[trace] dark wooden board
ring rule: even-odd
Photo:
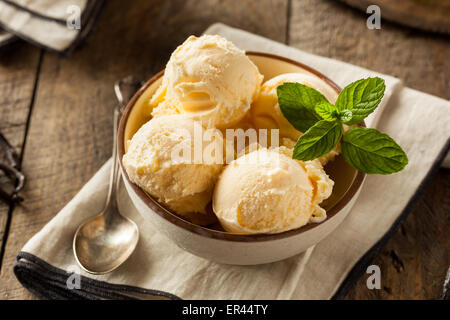
[[[400,23],[409,26],[425,30],[450,34],[450,0],[372,0],[339,0],[348,4],[365,12],[370,5],[376,5],[380,6],[382,19],[386,19]]]
[[[450,72],[450,45],[449,38],[443,35],[420,32],[391,23],[385,22],[380,30],[370,30],[366,28],[367,15],[338,2],[330,0],[294,0],[292,4],[290,24],[291,28],[289,41],[290,45],[309,52],[347,62],[400,78],[406,86],[450,100],[449,80]]]
[[[14,50],[0,51],[0,106],[2,114],[0,126],[20,152],[28,125],[26,144],[23,153],[23,168],[28,176],[28,182],[23,194],[26,200],[23,206],[14,208],[8,223],[8,207],[0,204],[0,227],[10,224],[0,275],[0,299],[30,299],[35,298],[19,284],[12,273],[16,255],[29,238],[37,232],[68,202],[109,156],[111,148],[111,112],[114,101],[112,86],[115,80],[130,74],[146,78],[162,68],[174,47],[191,34],[200,34],[209,24],[220,21],[310,52],[345,61],[402,78],[407,86],[449,99],[450,45],[447,38],[420,32],[383,21],[382,30],[367,30],[366,25],[367,15],[334,0],[225,0],[178,0],[174,1],[138,0],[128,3],[118,0],[110,0],[102,14],[95,31],[84,46],[67,59],[62,59],[53,54],[45,53],[39,68],[39,50],[25,44],[13,44]],[[349,292],[347,298],[371,299],[438,298],[449,263],[449,236],[445,231],[449,229],[449,172],[441,169],[427,187],[400,230],[394,234],[373,263],[381,265],[383,290],[368,291],[364,275]],[[26,120],[33,104],[30,122]],[[39,80],[36,87],[35,80],[39,69]],[[37,99],[32,103],[33,90]]]
[[[356,284],[344,298],[349,299],[438,299],[442,293],[444,280],[447,272],[446,267],[450,265],[450,240],[448,236],[448,230],[450,230],[450,170],[440,169],[427,185],[418,199],[412,210],[385,246],[373,248],[380,254],[371,263],[379,266],[382,273],[381,290],[367,290],[366,281],[369,275],[365,274],[359,279],[348,279],[356,280]]]
[[[14,44],[14,45],[0,52],[0,130],[17,152],[21,153],[22,148],[24,141],[26,126],[30,108],[30,103],[33,95],[38,69],[40,50],[25,44]],[[10,212],[10,206],[0,200],[0,264],[3,257],[2,250],[7,234],[5,234],[7,228]],[[4,154],[0,150],[0,161],[4,161]],[[0,178],[0,185],[7,182]]]

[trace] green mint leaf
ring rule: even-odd
[[[318,91],[302,84],[286,82],[277,87],[278,102],[281,110],[285,118],[298,130],[302,132],[305,132],[317,122],[322,119],[315,112],[314,107],[318,104],[324,102],[328,102],[326,98]]]
[[[343,126],[337,121],[332,122],[324,120],[319,121],[306,131],[298,140],[294,148],[293,157],[294,159],[306,161],[316,159],[329,152],[338,144],[343,134]]]
[[[337,108],[333,105],[327,102],[321,102],[315,106],[315,112],[323,119],[329,121],[333,121],[338,119],[338,117]]]
[[[361,127],[357,127],[348,131],[344,136],[342,147],[342,153],[345,161],[358,170],[370,174],[391,174],[402,170],[407,165],[408,161],[407,155],[395,141],[387,135],[375,129]]]
[[[343,110],[339,112],[338,116],[338,120],[342,123],[346,123],[350,121],[352,119],[353,115],[353,114],[351,110]]]
[[[346,110],[351,110],[353,115],[351,119],[344,122],[349,125],[356,124],[360,122],[375,110],[383,98],[385,89],[385,81],[378,77],[374,78],[362,79],[352,83],[344,88],[341,93],[340,93],[336,102],[336,106],[339,111]]]

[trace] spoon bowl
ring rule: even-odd
[[[74,239],[74,248],[77,260],[84,270],[91,273],[104,274],[112,271],[124,262],[131,254],[134,250],[138,242],[139,234],[136,224],[131,220],[119,214],[114,214],[102,212],[101,214],[87,221],[79,227],[76,233],[78,235]],[[118,210],[111,205],[105,210]]]

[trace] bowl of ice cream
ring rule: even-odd
[[[365,175],[349,166],[337,149],[316,160],[303,162],[292,159],[293,144],[301,134],[283,116],[277,105],[276,87],[285,82],[298,82],[317,89],[331,102],[335,101],[340,91],[337,85],[319,72],[301,63],[271,54],[255,52],[243,52],[222,38],[209,36],[199,38],[191,37],[173,53],[166,69],[153,76],[135,95],[129,103],[120,121],[118,139],[118,151],[124,183],[132,201],[141,214],[178,246],[198,256],[224,264],[251,265],[278,261],[295,255],[318,243],[333,231],[347,216],[355,202]],[[230,150],[228,132],[244,132],[244,145],[240,148],[233,145]],[[263,145],[260,135],[253,144],[248,130],[254,130],[258,134],[266,130],[270,146]],[[271,144],[276,138],[271,134],[277,132],[275,147]]]

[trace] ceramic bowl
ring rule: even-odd
[[[359,194],[365,175],[351,167],[339,156],[325,167],[326,171],[335,182],[333,193],[322,205],[327,211],[327,219],[320,223],[312,223],[296,229],[276,234],[258,234],[254,235],[232,234],[213,227],[204,227],[194,224],[171,212],[165,208],[140,188],[130,181],[125,171],[121,160],[125,152],[126,143],[143,124],[150,120],[151,106],[147,103],[160,84],[164,71],[161,71],[150,79],[135,95],[128,104],[120,122],[118,138],[118,149],[122,174],[125,186],[134,204],[143,217],[148,220],[161,232],[180,247],[195,255],[224,264],[249,265],[268,263],[285,259],[300,253],[319,242],[336,229],[349,213]],[[301,63],[270,54],[254,52],[247,52],[248,57],[255,63],[266,80],[284,73],[303,73],[315,76],[339,94],[340,90],[335,83],[317,71]]]

